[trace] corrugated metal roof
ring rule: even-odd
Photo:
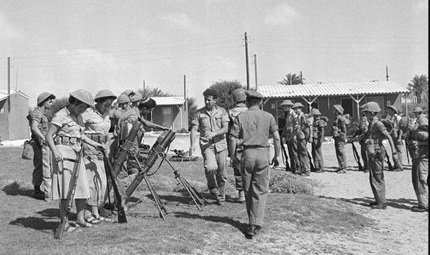
[[[6,90],[0,90],[0,101],[6,100],[8,96],[8,91]],[[18,90],[18,92],[16,92],[13,90],[11,90],[10,93],[12,95],[16,93],[17,93],[28,99],[29,98],[28,95],[27,95],[22,92]]]
[[[154,99],[158,106],[159,105],[183,105],[185,101],[183,97],[152,97],[150,98]]]
[[[257,91],[261,93],[266,98],[294,97],[309,96],[332,96],[353,95],[376,94],[382,94],[405,93],[410,91],[407,88],[393,81],[374,81],[370,82],[362,82],[340,83],[307,84],[301,85],[280,85],[280,84],[269,86],[258,86]]]

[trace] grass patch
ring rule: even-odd
[[[314,194],[314,186],[318,186],[318,182],[311,179],[304,178],[285,171],[271,171],[271,176],[269,186],[272,193],[283,193],[290,194],[288,193],[297,194]]]

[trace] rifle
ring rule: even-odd
[[[281,140],[281,147],[285,160],[286,171],[292,172],[291,171],[291,170],[290,166],[288,162],[288,158],[289,159],[285,148],[283,143],[282,142]]]
[[[129,152],[133,145],[139,130],[140,130],[142,124],[138,121],[136,121],[133,126],[129,133],[129,134],[124,142],[120,146],[119,151],[114,161],[113,169],[113,173],[115,177],[119,174],[120,171],[124,161],[125,161]]]
[[[110,180],[114,191],[115,197],[116,206],[118,210],[118,223],[127,223],[127,219],[124,208],[122,204],[122,201],[116,181],[111,164],[108,159],[106,155],[106,152],[103,150],[102,152],[104,160],[105,166],[105,171],[107,176]]]
[[[351,143],[353,151],[354,158],[358,164],[358,167],[359,171],[364,171],[363,167],[360,160],[361,160],[361,159],[357,150],[353,141],[350,141],[347,143]]]
[[[66,213],[65,218],[67,219],[70,211],[72,207],[73,199],[75,192],[77,184],[77,180],[79,175],[79,169],[83,154],[83,150],[81,148],[80,152],[76,153],[77,155],[77,159],[62,159],[74,162],[75,162],[69,185],[69,188],[66,199],[67,205]],[[63,234],[66,224],[68,221],[63,218],[60,223],[54,235],[55,240],[56,239],[61,239],[63,235]],[[62,162],[61,160],[61,164],[63,164]]]

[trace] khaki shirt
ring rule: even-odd
[[[290,140],[294,138],[293,133],[293,129],[296,124],[296,122],[297,114],[292,110],[288,111],[290,112],[285,112],[285,124],[284,128],[282,132],[282,137],[287,138],[285,139]]]
[[[71,115],[69,110],[68,110],[67,107],[60,109],[54,116],[51,122],[52,125],[56,125],[59,129],[57,133],[57,136],[64,136],[72,138],[81,138],[83,132],[83,128],[79,123],[78,119],[77,119]]]
[[[200,133],[200,138],[199,142],[201,148],[205,148],[214,145],[217,152],[227,149],[226,135],[225,134],[213,137],[211,140],[207,140],[205,137],[209,132],[213,132],[219,130],[224,126],[228,126],[229,119],[228,115],[225,109],[216,105],[215,105],[213,110],[210,112],[207,111],[205,107],[198,110],[195,118],[192,120],[191,125],[199,127]]]
[[[257,107],[253,106],[246,111],[239,115],[235,122],[231,134],[236,137],[243,140],[243,146],[246,150],[247,147],[260,147],[264,148],[270,146],[269,141],[269,135],[277,131],[278,131],[278,126],[273,115],[262,110]]]
[[[378,145],[382,146],[382,142],[385,138],[385,136],[383,134],[384,131],[386,131],[385,125],[381,122],[377,116],[374,116],[372,120],[369,125],[367,136],[367,138],[372,139],[373,139],[375,144],[380,144]]]
[[[45,112],[40,109],[42,108],[39,107],[37,107],[31,112],[30,117],[31,121],[30,122],[30,126],[32,121],[34,121],[38,122],[38,127],[42,134],[45,135],[46,135],[49,126],[49,122]],[[36,138],[36,134],[32,134],[32,138]]]

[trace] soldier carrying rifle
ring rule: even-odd
[[[313,138],[312,141],[312,153],[314,168],[315,168],[314,172],[321,173],[319,172],[324,172],[324,163],[322,151],[322,143],[324,139],[324,127],[327,126],[328,118],[324,116],[321,116],[321,112],[317,109],[313,108],[310,113],[314,118],[312,133]]]

